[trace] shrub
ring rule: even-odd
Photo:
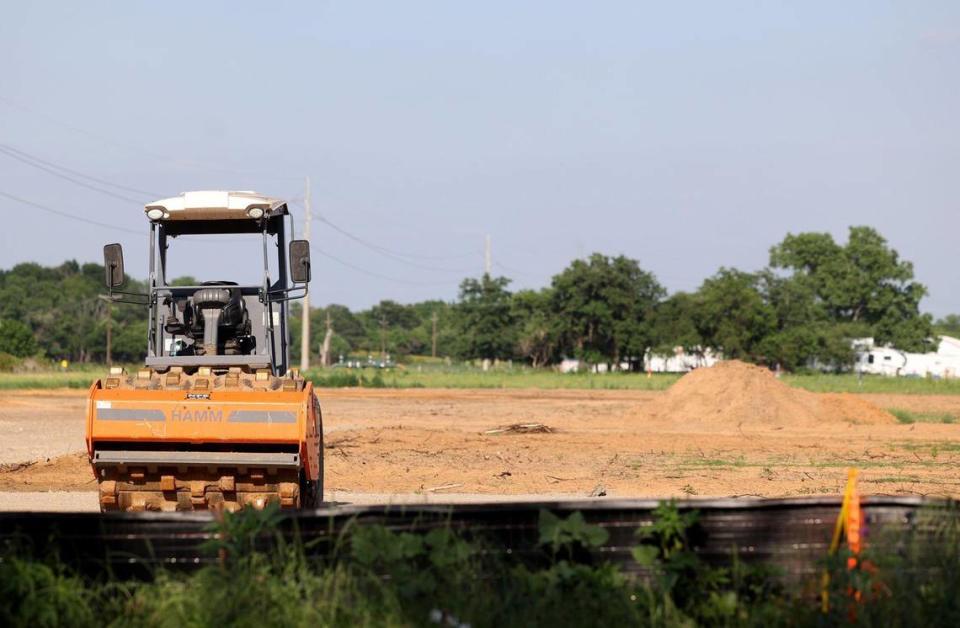
[[[38,349],[37,344],[32,331],[27,325],[19,321],[11,319],[0,319],[0,352],[11,354],[18,357],[24,357],[32,355],[36,353]]]
[[[0,372],[12,372],[17,369],[20,364],[20,360],[15,356],[5,352],[0,352]]]
[[[282,536],[277,527],[283,517],[275,506],[226,514],[211,530],[213,540],[205,547],[218,560],[191,573],[158,571],[150,581],[109,582],[83,579],[54,559],[33,560],[18,552],[0,548],[0,625],[21,626],[280,626],[293,625],[372,626],[461,625],[482,626],[584,625],[721,626],[960,625],[960,518],[955,508],[939,509],[917,515],[921,535],[874,541],[852,570],[843,551],[823,563],[829,574],[829,611],[822,614],[818,597],[821,572],[793,591],[783,590],[770,567],[745,565],[735,558],[727,567],[706,565],[696,552],[697,515],[668,503],[657,508],[653,524],[639,534],[633,557],[647,569],[647,578],[631,578],[603,558],[609,534],[577,513],[564,518],[542,511],[537,548],[512,555],[444,525],[425,531],[394,530],[378,524],[347,525],[332,552],[322,556],[309,556],[301,539]]]

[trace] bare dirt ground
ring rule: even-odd
[[[326,436],[326,482],[328,497],[341,502],[438,501],[456,496],[458,500],[509,495],[641,497],[738,496],[788,496],[838,493],[845,482],[847,466],[861,469],[861,491],[868,494],[960,496],[960,425],[922,424],[901,425],[882,418],[868,424],[837,420],[817,425],[783,420],[710,422],[700,416],[685,420],[662,415],[672,404],[666,393],[637,391],[457,390],[394,390],[338,389],[321,391]],[[95,483],[83,452],[82,391],[44,392],[0,392],[0,492],[21,494],[23,498],[0,499],[2,509],[95,509]],[[883,408],[960,414],[960,396],[861,395],[851,403],[871,402]],[[549,433],[514,433],[497,429],[513,424],[545,424]],[[804,407],[821,404],[815,396],[803,398]],[[831,408],[840,401],[821,402]]]
[[[55,457],[83,449],[84,426],[85,391],[72,390],[56,391],[13,391],[0,393],[0,468],[7,463],[17,463]]]

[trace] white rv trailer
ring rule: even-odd
[[[922,353],[904,352],[888,346],[877,346],[872,338],[859,339],[853,342],[857,354],[856,369],[866,374],[875,374],[889,376],[904,376],[946,378],[960,378],[960,340],[947,336],[940,336],[936,352]]]

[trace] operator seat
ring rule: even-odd
[[[214,355],[218,354],[220,328],[224,328],[234,336],[242,334],[248,326],[247,310],[240,291],[235,282],[221,281],[209,281],[200,283],[203,287],[194,292],[192,299],[193,307],[203,322],[203,337],[202,346],[204,355]]]

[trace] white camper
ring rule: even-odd
[[[891,347],[877,346],[872,338],[865,338],[854,341],[854,347],[857,352],[856,370],[868,374],[876,374],[888,376],[904,376],[946,378],[960,378],[960,340],[947,336],[940,336],[936,352],[916,353],[904,352]]]
[[[685,373],[697,368],[712,366],[722,359],[722,354],[709,348],[688,352],[682,347],[675,347],[671,354],[658,354],[648,353],[644,359],[644,366],[646,371],[661,373]]]

